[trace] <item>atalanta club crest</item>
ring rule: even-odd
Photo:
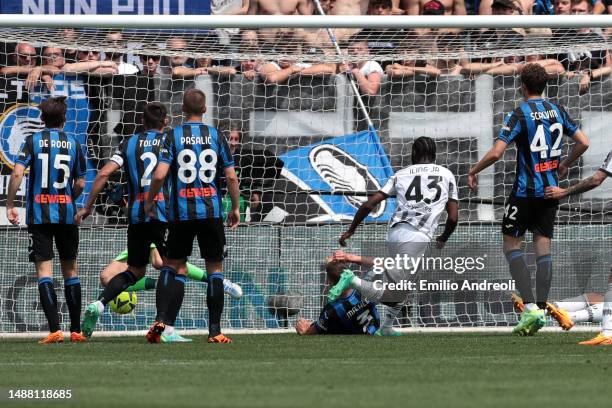
[[[367,192],[378,191],[381,187],[379,182],[368,170],[368,168],[357,161],[349,154],[337,146],[332,144],[322,144],[314,147],[310,152],[309,157],[310,163],[319,176],[331,187],[332,191],[341,192],[358,192],[362,193]],[[345,196],[347,202],[357,210],[368,198],[365,194],[358,196]],[[372,217],[378,217],[384,213],[386,205],[383,201],[371,214]]]
[[[8,166],[12,169],[21,146],[25,138],[43,129],[44,125],[40,118],[41,112],[35,105],[25,104],[16,104],[5,111],[0,118],[0,158],[4,164]]]

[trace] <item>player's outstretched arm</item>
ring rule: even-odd
[[[7,217],[9,221],[14,225],[19,225],[19,215],[17,209],[14,208],[14,199],[24,176],[25,168],[22,164],[17,163],[14,167],[13,171],[10,177],[9,186],[7,195],[6,206]]]
[[[446,204],[447,218],[444,231],[441,235],[436,238],[438,249],[442,249],[447,241],[450,237],[454,231],[458,223],[458,202],[454,200],[449,200]]]
[[[501,158],[507,146],[506,142],[500,139],[495,141],[493,146],[477,164],[470,169],[468,176],[468,185],[472,191],[477,191],[478,183],[477,179],[477,175],[483,170],[494,164],[496,162]]]
[[[582,130],[578,129],[573,136],[574,143],[568,156],[561,162],[559,166],[558,171],[559,176],[563,177],[567,172],[570,166],[588,149],[589,145],[589,141],[586,135]]]
[[[113,161],[109,161],[99,172],[96,177],[93,184],[92,189],[88,197],[88,199],[84,207],[78,211],[74,218],[74,222],[78,225],[91,214],[94,204],[99,193],[101,192],[109,178],[119,167],[119,165]],[[75,195],[78,191],[78,184],[75,182]],[[84,179],[78,179],[83,181],[83,188],[84,186]]]
[[[147,198],[145,204],[145,211],[149,216],[156,217],[156,213],[154,207],[154,199],[157,195],[162,187],[169,170],[170,166],[167,162],[159,162],[153,175],[151,181]]]
[[[603,170],[597,170],[593,175],[566,189],[559,187],[547,187],[545,191],[545,198],[550,199],[560,199],[570,195],[578,194],[589,191],[596,188],[601,185],[608,175]]]
[[[318,334],[318,333],[312,321],[303,318],[299,318],[296,324],[295,328],[298,335],[314,335]]]
[[[366,267],[372,267],[374,264],[374,259],[370,257],[366,257],[349,253],[342,250],[338,250],[333,253],[331,258],[332,262],[347,262]]]
[[[351,224],[348,230],[343,233],[340,238],[339,242],[341,246],[346,246],[346,240],[350,238],[354,233],[357,228],[362,222],[381,202],[387,198],[385,194],[379,191],[375,193],[363,204],[360,207],[357,211]]]

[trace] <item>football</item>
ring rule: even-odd
[[[112,311],[119,314],[126,314],[132,312],[136,306],[137,301],[137,297],[135,293],[131,292],[122,292],[114,299],[109,303]]]

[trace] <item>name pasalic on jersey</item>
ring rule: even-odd
[[[203,145],[208,144],[210,145],[212,140],[210,136],[202,137],[204,136],[192,136],[188,137],[182,136],[181,139],[181,144],[186,145],[193,145],[198,144]]]
[[[538,120],[545,119],[558,118],[558,113],[554,110],[550,110],[546,111],[534,111],[530,112],[530,116],[533,121]]]

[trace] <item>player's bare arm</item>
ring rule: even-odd
[[[152,178],[150,186],[149,193],[146,200],[144,209],[146,213],[150,216],[155,217],[154,196],[155,198],[162,187],[167,175],[170,168],[170,165],[164,162],[160,162],[157,166]]]
[[[339,240],[341,246],[346,246],[346,241],[353,235],[357,228],[370,213],[383,201],[388,197],[383,192],[376,192],[363,204],[359,207],[349,228],[349,229],[342,234]]]
[[[478,183],[477,176],[480,172],[489,167],[498,161],[499,161],[507,147],[507,143],[502,140],[496,140],[493,146],[477,164],[470,169],[468,176],[468,184],[471,190],[475,192],[477,191]]]
[[[583,131],[579,129],[575,133],[573,137],[575,143],[572,147],[570,152],[566,158],[559,164],[558,172],[559,176],[563,177],[567,172],[570,166],[588,149],[589,145],[589,141],[586,135]]]
[[[240,215],[239,202],[240,198],[239,183],[234,167],[231,166],[224,169],[225,176],[226,182],[232,205],[231,211],[228,215],[228,222],[231,230],[233,230],[237,228],[240,222]]]
[[[608,176],[603,170],[597,170],[593,175],[566,189],[559,187],[546,187],[545,198],[558,199],[573,195],[583,193],[594,189],[601,185]]]
[[[313,321],[307,319],[301,318],[299,318],[296,323],[295,328],[298,335],[317,335],[318,333],[314,325],[313,326]]]
[[[95,202],[98,195],[103,189],[111,175],[120,168],[118,164],[113,161],[109,161],[99,172],[96,177],[86,203],[83,208],[78,211],[74,218],[74,222],[78,225],[91,214]]]
[[[19,214],[17,210],[14,206],[14,199],[24,176],[25,168],[22,164],[16,164],[12,172],[10,177],[9,186],[6,203],[6,211],[8,220],[14,225],[18,225],[20,220],[19,219]]]
[[[445,224],[445,228],[442,234],[438,236],[436,240],[436,244],[437,248],[442,249],[447,241],[455,230],[458,223],[458,202],[454,200],[450,200],[446,202],[447,219]]]

